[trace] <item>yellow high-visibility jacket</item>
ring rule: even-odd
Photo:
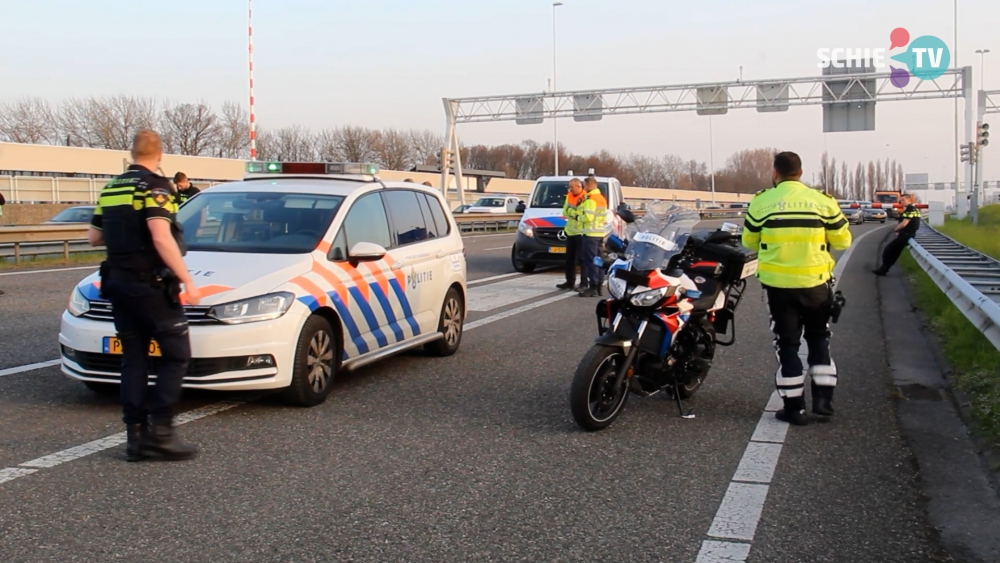
[[[809,288],[821,285],[831,278],[835,263],[830,250],[846,250],[852,241],[849,225],[836,200],[832,197],[796,181],[785,181],[772,188],[758,192],[752,200],[746,214],[742,240],[744,246],[758,252],[757,276],[763,285],[779,288]]]

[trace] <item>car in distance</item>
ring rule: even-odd
[[[861,206],[865,221],[878,221],[881,223],[885,223],[887,218],[886,210],[876,208]]]
[[[487,213],[498,214],[515,213],[519,202],[518,197],[508,196],[492,196],[481,198],[467,208],[464,213]]]
[[[461,233],[439,190],[404,182],[380,181],[375,166],[357,164],[248,162],[246,179],[219,185],[186,202],[177,215],[188,249],[185,261],[203,296],[200,304],[184,306],[189,325],[192,356],[183,387],[227,391],[281,389],[290,403],[306,406],[321,404],[330,393],[335,376],[419,345],[432,355],[447,356],[459,350],[465,313],[466,264]],[[74,287],[62,318],[59,338],[62,372],[99,392],[114,393],[120,381],[122,346],[114,328],[111,303],[100,295],[100,279],[95,272]],[[150,373],[156,375],[159,347],[151,342]]]
[[[853,202],[848,201],[846,202],[840,202],[840,207],[845,217],[849,223],[856,224],[864,224],[865,218],[860,206]]]
[[[96,206],[75,206],[63,210],[47,221],[46,224],[59,224],[82,223],[89,224],[93,215]]]

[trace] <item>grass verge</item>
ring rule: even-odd
[[[1000,352],[963,315],[940,290],[908,253],[904,252],[900,262],[910,280],[916,299],[915,305],[922,310],[933,328],[940,336],[945,357],[954,371],[953,377],[957,387],[969,395],[972,403],[971,409],[976,425],[976,431],[989,440],[996,446],[1000,446]]]
[[[16,264],[12,261],[0,261],[0,271],[7,271],[28,270],[43,267],[70,267],[75,266],[96,265],[100,263],[106,256],[104,252],[80,252],[71,254],[68,260],[61,255],[55,256],[42,256],[22,257],[21,262]]]
[[[964,220],[958,220],[948,217],[945,224],[937,229],[960,243],[975,249],[996,259],[1000,259],[1000,205],[991,205],[980,208],[979,213],[979,225],[972,225],[971,217]]]

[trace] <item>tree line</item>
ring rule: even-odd
[[[0,104],[0,140],[19,143],[46,144],[118,150],[129,150],[133,133],[142,128],[151,128],[161,132],[167,154],[243,159],[249,156],[249,115],[240,103],[226,102],[216,111],[206,103],[178,103],[137,96],[120,95],[102,97],[68,99],[55,106],[41,98],[25,98]],[[256,127],[256,144],[259,160],[372,162],[386,170],[409,170],[418,165],[439,165],[443,136],[428,130],[377,129],[348,125],[314,131],[298,125],[280,128]],[[598,175],[616,176],[624,185],[702,191],[711,190],[713,179],[706,163],[673,155],[653,156],[632,154],[618,155],[605,150],[587,155],[574,154],[560,145],[558,151],[563,174],[567,169],[585,175],[592,168]],[[501,171],[509,178],[530,179],[553,174],[554,144],[526,140],[518,144],[462,146],[461,155],[464,168]],[[870,199],[873,190],[902,185],[902,167],[893,161],[868,163],[867,171],[860,162],[852,175],[847,166],[823,153],[818,184],[840,198]],[[714,176],[715,190],[720,192],[753,193],[772,185],[772,163],[776,148],[746,149],[731,155]]]

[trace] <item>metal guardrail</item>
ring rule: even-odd
[[[962,245],[924,223],[914,239],[910,241],[911,254],[932,280],[963,314],[996,348],[1000,349],[1000,262],[982,253]]]
[[[0,259],[13,257],[15,263],[20,263],[22,257],[61,254],[68,260],[70,253],[94,251],[87,241],[88,225],[40,225],[5,227],[0,227]],[[523,214],[517,213],[502,214],[469,213],[454,215],[456,221],[462,233],[511,230],[516,229]],[[699,211],[703,219],[739,217],[743,215],[744,209],[714,209]],[[643,216],[644,210],[633,211],[638,216]]]

